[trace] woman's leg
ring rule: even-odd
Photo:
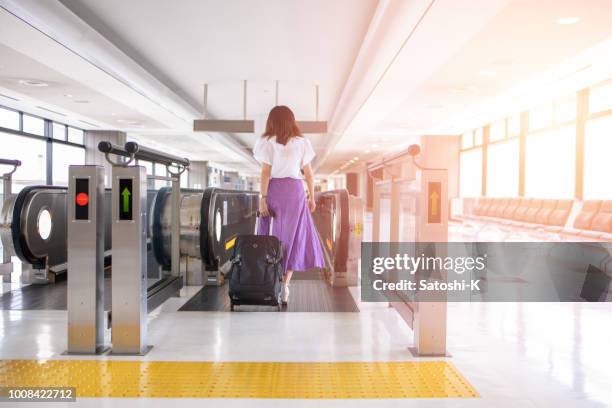
[[[288,301],[289,295],[289,286],[290,280],[292,276],[293,271],[288,269],[284,276],[283,280],[283,284],[281,292],[281,299],[282,303],[286,305]]]

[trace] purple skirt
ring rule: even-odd
[[[305,271],[316,268],[323,268],[325,264],[322,250],[313,221],[311,214],[308,208],[302,180],[291,178],[272,178],[269,184],[266,201],[268,208],[274,215],[271,234],[270,230],[271,217],[260,217],[257,231],[257,235],[272,235],[277,237],[282,243],[284,255],[283,260],[284,270]]]

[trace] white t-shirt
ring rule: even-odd
[[[271,178],[290,178],[303,179],[300,171],[304,166],[310,163],[315,156],[315,153],[309,140],[305,137],[292,137],[285,146],[276,142],[276,137],[259,137],[253,149],[254,158],[259,162],[268,164],[272,166],[271,173]]]

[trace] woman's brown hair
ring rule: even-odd
[[[302,134],[296,123],[295,117],[291,109],[286,106],[280,105],[282,106],[275,106],[270,112],[267,120],[265,132],[261,137],[266,137],[269,139],[275,136],[277,143],[284,145],[293,137],[302,137]]]

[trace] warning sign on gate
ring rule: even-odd
[[[428,198],[428,223],[441,223],[441,182],[429,182],[427,190]]]

